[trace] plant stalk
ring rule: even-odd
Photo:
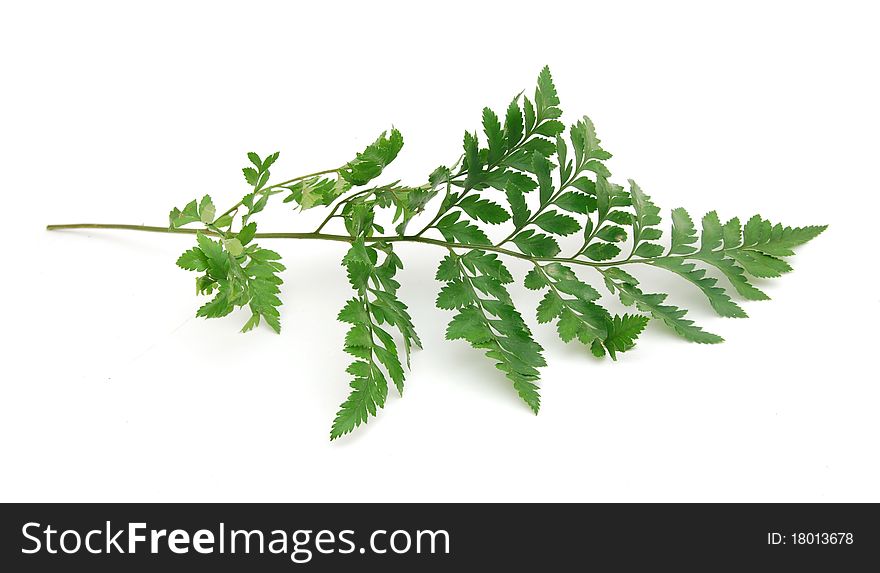
[[[560,257],[534,257],[493,245],[485,245],[463,244],[414,235],[402,236],[376,236],[364,238],[368,242],[408,242],[434,245],[449,249],[477,249],[490,251],[531,262],[557,262],[598,268],[616,266],[623,264],[642,263],[649,263],[662,257],[603,262],[594,262],[581,259]],[[73,224],[59,224],[47,225],[46,229],[50,231],[85,229],[125,230],[132,231],[193,235],[200,233],[211,236],[219,236],[217,232],[206,229],[191,229],[141,225],[93,223],[75,223]],[[351,243],[355,239],[351,236],[316,232],[267,232],[254,234],[256,239],[300,239],[323,240]]]

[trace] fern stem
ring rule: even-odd
[[[594,262],[576,258],[560,257],[534,257],[504,248],[492,245],[463,244],[413,235],[403,236],[380,236],[366,237],[365,241],[373,243],[380,242],[404,242],[428,244],[450,249],[486,250],[531,262],[558,262],[598,268],[637,263],[650,263],[666,256],[638,259],[629,259],[622,261]],[[86,229],[128,230],[134,231],[192,235],[199,233],[211,236],[221,236],[217,232],[207,229],[172,228],[168,227],[125,224],[76,223],[47,225],[48,231]],[[351,243],[355,240],[352,236],[314,232],[268,232],[255,234],[256,239],[299,239],[324,240]]]

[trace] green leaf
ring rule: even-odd
[[[576,314],[567,308],[562,308],[557,325],[557,330],[561,340],[567,343],[574,339],[578,334],[582,325],[581,322]]]
[[[206,271],[208,268],[208,259],[201,249],[197,248],[193,248],[186,251],[177,259],[176,264],[183,269],[193,271]]]
[[[488,322],[485,318],[480,309],[475,306],[468,306],[462,310],[452,319],[447,328],[446,337],[449,340],[457,340],[462,339],[468,341],[473,345],[482,344],[492,340],[494,335],[489,327]]]
[[[741,243],[742,239],[742,228],[738,218],[734,217],[724,224],[722,229],[723,241],[723,249],[730,249],[738,247]]]
[[[564,124],[557,120],[548,120],[539,125],[535,131],[536,134],[550,138],[554,138],[558,135],[564,132],[565,128]]]
[[[263,171],[265,172],[260,173],[258,179],[257,177],[257,182],[254,188],[255,192],[262,190],[268,181],[270,175],[268,171]]]
[[[217,218],[213,223],[214,226],[218,228],[227,228],[231,226],[233,222],[233,216],[230,214],[225,214]]]
[[[677,208],[672,210],[671,214],[672,220],[671,243],[670,254],[688,254],[697,250],[692,246],[697,240],[695,227],[691,218],[685,209],[681,208]]]
[[[524,132],[524,128],[522,112],[518,103],[518,98],[514,98],[509,105],[506,112],[504,129],[507,142],[507,148],[512,149],[519,144],[522,139]]]
[[[554,281],[556,289],[564,293],[571,294],[584,301],[588,302],[596,300],[600,298],[599,294],[594,288],[587,284],[580,281],[575,273],[568,267],[556,262],[552,262],[543,267],[544,273]]]
[[[443,287],[438,295],[436,302],[437,307],[443,309],[455,309],[464,307],[474,302],[474,297],[468,285],[458,279],[450,282]]]
[[[551,263],[543,267],[536,267],[536,271],[544,276],[544,284],[550,287],[537,309],[537,318],[540,323],[546,323],[558,317],[557,332],[564,342],[570,342],[576,338],[589,348],[596,339],[604,339],[607,333],[606,325],[611,318],[606,310],[593,302],[599,298],[599,294],[595,289],[579,280],[571,269],[558,263]],[[532,279],[533,285],[538,287],[536,279]],[[573,299],[562,295],[572,295]]]
[[[244,248],[241,242],[235,238],[230,239],[224,239],[223,242],[224,247],[228,253],[234,257],[241,256],[244,252]]]
[[[516,228],[522,228],[527,222],[531,215],[522,192],[518,191],[508,190],[506,196],[510,205],[512,215],[513,223]]]
[[[525,230],[514,236],[512,240],[523,254],[539,257],[553,257],[560,253],[560,248],[556,240],[550,236],[535,232],[531,230]]]
[[[769,296],[759,289],[750,284],[748,280],[745,276],[743,268],[737,265],[733,259],[721,253],[710,253],[706,254],[698,254],[693,257],[700,260],[717,268],[728,280],[740,296],[748,300],[769,300]]]
[[[640,315],[634,315],[626,314],[622,316],[616,314],[607,326],[607,335],[604,340],[603,344],[612,359],[616,361],[616,353],[631,350],[635,345],[635,341],[644,329],[649,321],[648,317]]]
[[[537,269],[532,269],[527,274],[524,280],[524,286],[531,290],[538,290],[544,288],[548,283],[544,276],[544,274]]]
[[[336,320],[351,324],[366,324],[369,319],[366,309],[359,298],[353,298],[348,300],[345,305],[338,315]]]
[[[743,246],[751,246],[764,243],[769,240],[772,230],[772,226],[770,222],[762,219],[758,214],[748,220],[743,230]]]
[[[596,202],[596,208],[599,219],[603,220],[609,212],[611,205],[611,197],[614,191],[612,186],[604,176],[598,176],[595,186]]]
[[[563,236],[570,235],[579,231],[581,227],[577,220],[570,216],[551,210],[543,213],[534,220],[534,224],[544,230],[553,234]]]
[[[405,376],[403,368],[397,353],[396,347],[390,334],[382,329],[377,327],[374,332],[381,340],[383,345],[376,344],[373,350],[376,356],[394,383],[399,395],[403,394]]]
[[[460,257],[461,264],[469,271],[484,275],[496,280],[503,284],[508,284],[513,282],[513,278],[511,274],[504,265],[496,253],[488,253],[478,249],[474,249]]]
[[[281,260],[281,256],[276,252],[268,249],[260,248],[253,244],[248,250],[251,258],[256,261],[265,262]]]
[[[540,201],[542,205],[548,202],[554,191],[552,181],[550,167],[550,162],[543,156],[539,154],[535,154],[533,158],[533,168],[538,180],[539,194]]]
[[[813,239],[827,229],[827,225],[819,226],[812,226],[795,228],[789,227],[783,227],[778,224],[773,227],[769,240],[765,243],[761,245],[755,245],[754,248],[768,255],[779,256],[789,256],[794,254],[793,249]]]
[[[322,194],[313,186],[312,182],[306,181],[302,181],[300,188],[300,196],[299,203],[304,210],[314,207],[320,201]]]
[[[216,214],[216,209],[209,195],[205,195],[202,199],[199,205],[199,215],[202,223],[209,224],[214,221]]]
[[[597,161],[588,161],[583,167],[584,171],[585,170],[591,171],[603,177],[611,177],[611,173],[605,165]]]
[[[489,239],[481,229],[471,224],[464,220],[459,220],[461,213],[456,211],[447,215],[437,222],[436,227],[444,237],[446,241],[475,245],[485,245],[490,243]]]
[[[217,293],[213,299],[201,307],[197,312],[198,317],[213,318],[228,315],[236,308],[248,306],[252,315],[241,329],[244,333],[253,329],[263,321],[275,331],[280,333],[280,314],[277,308],[281,305],[279,285],[284,281],[277,274],[286,269],[278,260],[278,254],[251,244],[246,250],[238,238],[226,237],[217,242],[209,238],[203,233],[198,232],[196,238],[198,246],[184,253],[178,260],[178,265],[188,270],[203,271],[207,273],[197,279],[197,293],[210,295],[217,287]],[[254,227],[246,227],[251,233]]]
[[[497,366],[511,380],[516,391],[535,413],[539,411],[540,401],[537,384],[539,377],[538,368],[545,365],[541,347],[533,339],[529,330],[518,311],[509,303],[510,297],[495,276],[502,276],[497,265],[486,266],[491,259],[485,252],[477,252],[470,265],[465,263],[465,257],[447,257],[438,271],[438,276],[448,277],[447,282],[458,282],[470,288],[474,302],[462,306],[449,324],[446,336],[449,340],[464,339],[476,348],[485,350],[487,356],[495,361]],[[490,295],[485,288],[487,280],[495,282]],[[490,267],[496,269],[489,274],[484,274],[485,269]],[[477,260],[485,262],[477,266]]]
[[[237,235],[239,242],[243,245],[248,245],[252,241],[255,236],[257,227],[256,223],[252,223],[244,225]]]
[[[384,406],[388,391],[387,378],[391,379],[399,393],[403,393],[404,373],[400,352],[391,334],[381,326],[386,324],[396,327],[403,339],[405,357],[408,365],[411,345],[422,346],[416,334],[406,307],[396,296],[398,284],[393,278],[402,263],[389,245],[382,246],[385,259],[379,263],[379,249],[364,244],[363,240],[356,240],[343,259],[350,276],[365,276],[364,280],[356,279],[351,282],[358,292],[356,297],[347,301],[338,315],[338,320],[352,325],[346,336],[344,350],[359,359],[349,367],[348,371],[354,377],[348,399],[341,405],[331,429],[331,439],[336,439],[365,423]]]
[[[229,302],[226,292],[221,291],[217,293],[213,299],[199,308],[196,314],[197,317],[206,318],[217,318],[225,316],[231,313],[235,306]]]
[[[523,107],[525,122],[525,127],[527,131],[531,131],[534,127],[536,123],[536,113],[534,107],[532,103],[528,97],[523,97]]]
[[[606,261],[614,258],[620,253],[621,249],[616,244],[604,243],[592,243],[584,250],[584,254],[593,261]]]
[[[712,211],[704,216],[702,220],[701,249],[699,249],[703,252],[713,251],[721,248],[723,237],[723,229],[719,218],[716,212]]]
[[[569,180],[573,168],[572,166],[572,162],[568,160],[568,153],[566,144],[562,137],[557,134],[556,139],[557,160],[559,164],[559,177],[560,181],[565,181]]]
[[[630,213],[623,211],[610,211],[607,216],[606,219],[612,222],[622,225],[633,226],[633,217]]]
[[[508,172],[504,187],[508,191],[516,191],[522,193],[527,193],[537,188],[537,183],[530,177],[522,173],[512,172]]]
[[[198,211],[198,205],[195,199],[185,206],[182,211],[176,208],[171,211],[169,215],[169,223],[172,228],[179,228],[189,223],[201,221]]]
[[[502,223],[510,219],[509,213],[501,206],[489,200],[482,199],[475,195],[469,195],[459,202],[458,206],[472,218],[491,224],[497,224]]]
[[[548,66],[545,66],[541,71],[538,78],[538,83],[535,96],[535,101],[537,105],[539,116],[545,115],[549,108],[559,105],[560,101]]]
[[[247,167],[242,169],[245,178],[248,184],[252,186],[256,186],[259,178],[259,174],[257,170],[251,167]]]
[[[591,179],[585,176],[583,176],[575,179],[571,184],[571,186],[595,199],[596,193],[596,183]]]
[[[759,215],[755,215],[746,223],[743,233],[743,241],[742,246],[771,256],[778,257],[790,256],[794,254],[794,248],[803,244],[816,237],[825,230],[828,226],[813,226],[798,228],[784,227],[780,224],[772,225],[769,221],[762,219]]]
[[[744,268],[746,272],[756,277],[763,278],[772,278],[780,276],[784,273],[791,271],[792,267],[786,262],[778,258],[755,251],[745,250],[730,251],[730,255]]]
[[[458,256],[454,256],[449,255],[442,259],[435,276],[436,280],[446,282],[456,280],[459,276],[460,272],[459,267]]]
[[[745,311],[731,299],[723,288],[716,286],[718,280],[712,277],[707,277],[705,269],[698,269],[693,263],[687,262],[680,258],[664,258],[653,261],[653,265],[673,272],[686,279],[699,287],[708,299],[713,309],[721,316],[728,317],[743,318],[747,317]]]
[[[386,167],[396,158],[403,145],[403,139],[401,133],[396,129],[392,129],[390,135],[386,136],[386,132],[384,132],[362,152],[358,153],[355,159],[346,164],[339,172],[340,176],[353,185],[364,185],[381,174]]]
[[[375,416],[378,408],[383,407],[387,396],[387,383],[379,368],[362,361],[358,361],[349,366],[349,372],[355,376],[350,385],[351,391],[346,401],[341,405],[331,428],[330,437],[333,440],[351,432],[362,424],[367,422],[369,416]]]
[[[351,188],[351,184],[342,177],[332,178],[310,177],[286,187],[291,193],[282,201],[286,203],[294,201],[304,210],[323,205],[330,205],[337,198],[345,193]]]
[[[224,254],[222,244],[218,241],[213,241],[201,232],[196,235],[198,246],[205,255],[208,261],[209,269],[216,278],[225,278],[227,273],[229,264],[228,257]]]
[[[705,331],[690,320],[685,318],[686,311],[671,305],[663,304],[668,295],[659,293],[645,294],[635,285],[620,281],[612,280],[612,284],[617,288],[621,301],[627,305],[635,304],[638,309],[649,314],[654,318],[661,321],[681,337],[693,342],[711,344],[723,342],[722,338],[714,334]]]
[[[552,291],[548,291],[537,307],[537,319],[539,323],[547,323],[558,317],[559,315],[565,307],[562,298]]]
[[[279,290],[278,285],[280,281],[274,273],[268,276],[265,272],[257,271],[253,266],[249,269],[253,274],[249,284],[250,290],[250,297],[249,306],[253,315],[259,315],[276,333],[280,333],[280,314],[277,308],[282,304],[278,296]]]
[[[262,171],[266,171],[272,166],[279,156],[281,152],[275,152],[264,159],[260,168]]]
[[[488,155],[487,160],[489,164],[495,164],[499,161],[506,151],[505,139],[500,122],[496,114],[490,108],[486,107],[483,111],[483,124],[488,146]]]
[[[627,233],[623,228],[613,225],[605,225],[596,233],[596,237],[607,242],[620,242],[625,241],[627,237]]]
[[[589,159],[609,159],[611,156],[600,147],[600,141],[597,137],[593,122],[587,116],[583,116],[583,118],[572,126],[570,130],[570,134],[573,146],[574,147],[579,165],[584,163]]]
[[[558,197],[554,203],[558,207],[567,211],[579,214],[585,214],[589,213],[588,202],[590,198],[586,195],[578,192],[566,192]]]
[[[243,326],[240,332],[244,333],[249,332],[254,329],[258,327],[261,321],[261,315],[257,313],[252,313],[251,317],[249,318]]]
[[[534,137],[523,144],[522,149],[526,151],[534,152],[533,155],[537,154],[547,158],[553,155],[556,151],[556,147],[553,142],[547,140],[539,137]],[[530,169],[525,169],[532,171],[533,167]]]
[[[466,188],[470,188],[473,186],[472,182],[479,181],[483,163],[480,159],[477,137],[469,132],[465,132],[463,141],[464,155],[463,165],[468,174],[467,180],[472,184],[466,184]]]
[[[636,249],[634,253],[637,257],[649,258],[658,257],[662,255],[664,251],[663,247],[661,245],[654,243],[642,242]]]
[[[634,238],[638,241],[645,229],[658,226],[662,222],[659,214],[660,210],[633,180],[629,180],[630,186],[630,193],[635,214],[634,223]]]
[[[435,169],[429,176],[429,183],[433,189],[441,185],[448,183],[451,178],[451,173],[449,168],[441,165],[441,166]]]

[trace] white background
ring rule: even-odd
[[[338,3],[302,2],[4,3],[0,26],[4,224],[2,385],[0,393],[0,497],[3,501],[50,500],[326,500],[879,501],[877,350],[878,274],[873,245],[877,240],[878,42],[872,3],[740,2],[725,9],[708,3],[548,2]],[[594,360],[582,347],[560,343],[552,326],[534,324],[535,295],[516,285],[511,289],[547,353],[541,415],[533,416],[487,359],[464,343],[442,340],[451,314],[432,307],[439,286],[432,276],[443,251],[426,245],[400,245],[402,297],[409,305],[426,348],[415,355],[404,399],[391,398],[382,414],[351,436],[329,443],[329,423],[348,391],[342,340],[346,328],[333,319],[350,292],[340,262],[344,244],[271,241],[286,262],[282,335],[263,329],[241,336],[244,314],[213,321],[197,319],[192,275],[173,265],[192,237],[115,232],[45,232],[45,223],[106,221],[165,225],[169,209],[210,191],[222,210],[248,191],[240,173],[247,151],[282,151],[273,173],[283,178],[341,164],[392,123],[403,132],[407,145],[384,179],[421,184],[433,167],[457,159],[463,130],[478,128],[484,104],[502,111],[515,93],[531,89],[542,65],[550,63],[569,123],[586,112],[594,120],[618,182],[632,176],[665,209],[684,205],[696,216],[715,208],[723,217],[761,215],[790,225],[831,224],[828,231],[793,257],[794,273],[761,285],[775,300],[744,304],[750,319],[718,319],[692,286],[663,274],[639,272],[728,342],[710,347],[685,343],[652,324],[636,348],[617,363]],[[299,214],[278,202],[262,220],[261,230],[311,230],[321,212]],[[528,268],[514,260],[509,267],[520,277]]]

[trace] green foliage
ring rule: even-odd
[[[242,328],[242,333],[251,330],[264,321],[276,332],[280,332],[280,315],[278,308],[281,304],[279,287],[283,281],[277,274],[286,269],[279,261],[281,257],[273,251],[261,248],[256,244],[249,244],[254,235],[256,227],[253,223],[236,236],[230,235],[215,241],[201,232],[197,234],[197,246],[186,251],[177,259],[177,265],[183,269],[203,273],[196,278],[197,294],[214,295],[212,299],[199,308],[196,315],[200,317],[213,318],[229,315],[236,307],[248,307],[252,315]]]
[[[283,203],[296,202],[304,210],[320,206],[326,206],[332,204],[334,200],[344,194],[351,188],[351,184],[342,177],[328,177],[314,176],[293,183],[284,187],[290,193],[283,199]]]
[[[607,334],[602,343],[602,347],[593,346],[593,351],[596,356],[601,356],[603,350],[607,350],[610,357],[616,361],[616,352],[624,352],[633,348],[637,338],[647,325],[649,320],[647,316],[626,314],[621,316],[615,315],[606,325]]]
[[[523,254],[536,257],[555,257],[560,251],[560,247],[557,241],[550,236],[529,229],[518,233],[513,237],[512,241]]]
[[[327,239],[351,244],[342,261],[354,292],[337,317],[348,326],[343,349],[354,358],[347,369],[352,386],[331,427],[331,440],[353,431],[385,407],[391,383],[401,395],[412,348],[421,346],[407,308],[398,298],[397,272],[404,266],[392,246],[403,241],[446,248],[435,277],[442,283],[435,306],[454,313],[445,333],[449,340],[463,340],[483,352],[512,383],[515,391],[536,414],[540,408],[539,369],[545,365],[543,351],[507,289],[514,279],[500,257],[519,258],[531,265],[523,286],[541,293],[535,317],[538,324],[552,324],[561,341],[581,343],[593,357],[615,359],[632,350],[652,319],[688,341],[713,345],[723,339],[695,324],[669,294],[643,285],[628,271],[648,266],[674,274],[703,294],[709,307],[722,317],[745,318],[746,312],[735,299],[767,300],[759,282],[790,272],[793,250],[819,235],[825,226],[787,227],[754,215],[743,224],[736,216],[724,222],[714,210],[696,221],[684,208],[672,209],[665,224],[661,208],[631,179],[626,187],[615,183],[605,162],[612,156],[602,146],[593,122],[586,116],[567,127],[561,120],[560,99],[548,67],[542,70],[532,97],[520,93],[499,113],[487,107],[482,110],[480,132],[465,131],[459,161],[436,168],[422,185],[408,186],[399,181],[368,187],[398,155],[404,143],[400,132],[392,128],[340,167],[272,184],[269,171],[279,156],[250,153],[243,177],[252,189],[233,207],[219,215],[211,197],[206,195],[170,212],[170,232],[193,232],[179,227],[200,223],[195,246],[178,257],[179,267],[198,273],[197,292],[212,298],[196,311],[200,317],[220,317],[246,306],[251,313],[242,330],[253,330],[262,320],[279,332],[280,256],[252,242],[261,237],[251,219],[263,211],[275,193],[302,210],[330,207],[324,220],[313,233],[275,233],[272,237]],[[586,267],[606,290],[605,297],[578,272]],[[634,311],[620,315],[608,310],[615,298]],[[407,230],[425,212],[432,218],[416,232]],[[324,233],[324,226],[341,222],[345,235]],[[668,246],[662,243],[669,223]]]
[[[211,197],[205,194],[200,201],[194,199],[181,210],[177,208],[172,209],[169,215],[169,226],[172,228],[179,228],[191,223],[197,222],[209,226],[225,226],[226,221],[217,220],[215,224],[216,216],[216,209]]]
[[[466,197],[459,203],[459,207],[472,219],[491,224],[500,224],[510,219],[509,213],[501,206],[489,200],[483,199],[473,195]]]
[[[660,321],[670,328],[677,334],[690,341],[701,343],[718,343],[724,340],[719,336],[706,332],[690,320],[685,318],[686,311],[675,306],[663,304],[668,295],[663,293],[645,293],[637,286],[639,281],[621,269],[610,269],[604,272],[606,286],[612,293],[617,292],[622,303],[628,306],[634,305],[640,310]]]
[[[651,264],[675,273],[696,285],[708,299],[713,309],[721,316],[727,317],[742,318],[747,316],[741,307],[733,301],[724,289],[717,286],[717,279],[706,276],[706,270],[696,268],[695,264],[680,258],[660,258]]]
[[[475,348],[481,349],[512,382],[515,390],[536,415],[540,407],[540,397],[537,383],[540,375],[537,369],[546,364],[542,354],[543,349],[533,338],[531,332],[520,314],[515,308],[508,292],[504,285],[512,282],[512,277],[496,255],[475,248],[462,255],[452,252],[441,262],[436,278],[446,283],[437,300],[437,307],[458,311],[446,330],[446,339],[451,340],[465,340]]]
[[[397,129],[393,129],[387,137],[385,131],[362,152],[358,153],[355,158],[339,170],[341,177],[353,185],[364,185],[379,176],[382,172],[396,157],[403,146],[403,139],[401,134]]]
[[[452,212],[441,219],[437,224],[437,228],[447,241],[466,244],[483,245],[489,244],[489,240],[485,233],[478,227],[463,220],[459,220],[461,216],[461,212]]]
[[[556,319],[558,334],[565,343],[577,339],[588,347],[592,347],[594,343],[601,344],[608,334],[607,324],[611,319],[609,312],[594,302],[600,298],[600,294],[591,286],[579,280],[576,274],[570,268],[559,263],[551,263],[544,266],[537,264],[532,272],[538,274],[530,279],[528,286],[549,287],[537,310],[537,322],[549,322]]]
[[[630,193],[634,215],[632,220],[633,254],[643,258],[649,258],[659,256],[664,250],[662,246],[651,241],[659,239],[662,235],[662,231],[659,227],[661,220],[659,209],[634,181],[630,179]]]
[[[243,174],[247,183],[254,188],[255,193],[261,191],[266,185],[271,175],[269,169],[279,156],[279,151],[268,156],[262,160],[259,155],[254,152],[248,152],[248,158],[253,165],[242,169]]]
[[[678,208],[672,210],[671,214],[672,218],[671,243],[670,254],[688,254],[693,252],[697,249],[693,245],[697,240],[696,229],[690,216],[684,208]]]
[[[408,364],[412,346],[421,346],[406,306],[397,297],[398,283],[394,277],[403,264],[388,244],[367,245],[361,238],[355,240],[343,260],[351,284],[357,295],[348,301],[338,315],[338,320],[351,325],[345,339],[344,350],[355,358],[346,371],[353,376],[349,397],[342,403],[331,428],[330,439],[335,439],[354,430],[384,407],[388,391],[388,379],[392,381],[402,396],[404,383],[403,363]],[[395,327],[402,340],[403,348],[399,349],[388,327]],[[380,252],[384,258],[379,264]]]

